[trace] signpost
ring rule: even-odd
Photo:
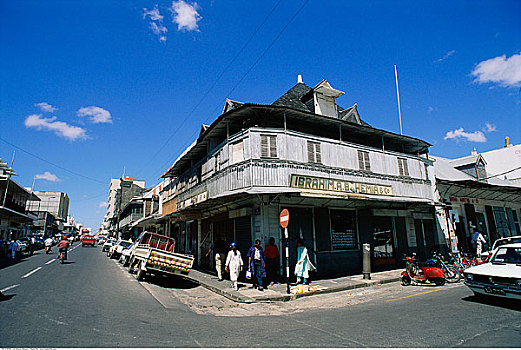
[[[289,280],[290,276],[289,257],[289,236],[287,226],[288,228],[289,220],[289,212],[287,209],[283,209],[280,214],[280,224],[283,229],[284,229],[285,243],[285,260],[286,274],[287,294],[290,294],[290,287]]]

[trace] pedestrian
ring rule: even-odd
[[[275,244],[275,239],[272,237],[269,238],[269,244],[265,246],[265,250],[264,250],[266,258],[266,268],[267,282],[273,285],[277,280],[278,271],[279,265],[279,256],[280,256],[278,248]]]
[[[316,269],[311,262],[309,256],[307,248],[304,245],[304,243],[300,238],[297,242],[297,262],[295,268],[295,274],[297,277],[297,284],[306,284],[309,277],[309,271],[313,271]]]
[[[265,266],[265,255],[263,250],[260,244],[261,243],[259,239],[255,240],[255,245],[250,248],[248,254],[248,264],[249,268],[252,273],[253,284],[253,288],[259,287],[258,288],[259,291],[264,291],[263,278],[266,277]]]
[[[482,234],[478,231],[477,230],[478,234],[476,240],[476,253],[478,258],[482,258],[481,257],[483,246],[483,244],[486,243],[486,240]]]
[[[243,268],[243,262],[242,257],[240,251],[238,251],[235,243],[231,243],[230,248],[232,249],[228,253],[226,260],[226,265],[225,269],[230,275],[230,279],[232,282],[232,287],[234,290],[238,290],[238,277]]]
[[[221,239],[219,239],[213,244],[206,254],[207,258],[209,256],[212,251],[214,251],[215,255],[215,267],[217,272],[218,280],[221,281],[223,280],[223,271],[224,269],[227,249],[226,243]]]
[[[16,240],[14,239],[12,239],[10,243],[9,250],[10,248],[10,257],[13,259],[15,259],[16,255],[16,251],[18,250],[18,244]]]
[[[471,226],[470,231],[471,229],[471,244],[472,252],[476,252],[477,250],[477,242],[479,235],[480,234],[478,230],[476,230],[475,226]]]

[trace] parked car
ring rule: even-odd
[[[465,283],[474,293],[477,296],[494,296],[508,298],[513,298],[521,300],[521,243],[515,243],[500,246],[496,248],[489,262],[468,268],[464,271]]]
[[[103,244],[102,249],[103,252],[107,251],[114,245],[116,241],[113,239],[109,239]]]
[[[134,249],[135,244],[133,244],[128,247],[122,250],[121,257],[120,255],[119,262],[123,264],[123,266],[127,266],[130,260],[130,257],[132,253],[133,247]]]
[[[152,271],[167,274],[188,274],[192,267],[194,259],[193,255],[174,253],[175,241],[173,238],[150,232],[143,232],[136,242],[130,258],[129,267],[129,272],[136,270],[136,276],[137,280],[142,280],[148,272]]]
[[[124,249],[132,245],[132,241],[124,240],[120,240],[110,248],[108,253],[106,254],[111,258],[118,258],[121,256],[123,249]]]
[[[97,239],[97,244],[100,245],[105,243],[107,239],[107,237],[105,236],[99,236],[95,239]]]
[[[511,236],[513,237],[508,237],[497,239],[492,246],[490,250],[482,253],[480,258],[484,261],[486,261],[498,247],[508,244],[517,243],[521,243],[521,236]]]

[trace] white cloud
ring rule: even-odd
[[[46,171],[42,174],[36,174],[34,177],[35,180],[41,179],[52,182],[60,182],[61,180],[58,176],[47,171]]]
[[[450,50],[450,51],[446,53],[443,57],[435,61],[437,62],[441,62],[447,59],[451,56],[457,51],[454,50]]]
[[[517,87],[521,85],[521,53],[513,55],[508,58],[504,55],[489,59],[478,63],[470,74],[475,77],[474,81],[481,84],[486,83],[496,83],[503,87]]]
[[[111,115],[110,112],[100,107],[92,106],[84,107],[80,108],[77,112],[77,116],[82,117],[88,117],[91,122],[95,124],[102,123],[112,123]]]
[[[483,130],[488,133],[496,131],[496,126],[493,124],[487,122],[486,124],[485,122],[485,128],[484,126]]]
[[[163,24],[159,23],[159,25],[154,22],[150,22],[150,27],[153,33],[157,35],[159,39],[160,42],[165,42],[167,38],[166,39],[166,35],[164,35],[167,31],[167,29]]]
[[[449,131],[447,132],[444,139],[446,140],[453,139],[457,141],[462,140],[473,142],[483,143],[487,141],[486,137],[482,131],[469,132],[465,132],[463,127],[455,130]]]
[[[151,11],[150,9],[150,11],[145,8],[143,8],[143,16],[144,20],[147,16],[153,21],[162,21],[164,17],[164,16],[161,15],[158,8],[158,7],[157,3]]]
[[[196,11],[200,8],[197,3],[190,4],[182,0],[174,1],[173,0],[172,5],[169,9],[172,13],[173,17],[173,23],[176,23],[179,31],[198,31],[198,23],[203,17]]]
[[[51,113],[59,109],[45,102],[41,102],[39,103],[35,103],[34,105],[39,108],[42,112],[47,113]]]
[[[98,206],[100,208],[104,208],[108,206],[108,203],[106,202],[100,202]]]
[[[160,14],[157,3],[152,10],[143,9],[143,18],[145,19],[148,17],[150,20],[149,26],[154,34],[158,37],[160,42],[166,42],[167,38],[165,34],[166,34],[168,30],[163,24],[163,20],[164,16]]]
[[[87,139],[86,130],[80,127],[70,125],[64,122],[56,121],[57,117],[43,118],[41,114],[34,114],[27,117],[24,123],[27,128],[35,128],[38,130],[42,130],[53,131],[57,135],[65,138],[71,141],[79,140],[83,140]]]

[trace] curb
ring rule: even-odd
[[[275,297],[269,297],[247,298],[237,295],[238,293],[229,292],[206,283],[189,277],[190,276],[182,276],[215,293],[223,296],[235,302],[242,303],[254,303],[277,302],[281,301],[285,302],[298,299],[303,297],[321,294],[325,294],[355,289],[396,282],[401,281],[400,277],[396,277],[367,282],[361,282],[354,284],[330,288],[323,290],[315,291],[302,294],[297,294],[283,295]]]

